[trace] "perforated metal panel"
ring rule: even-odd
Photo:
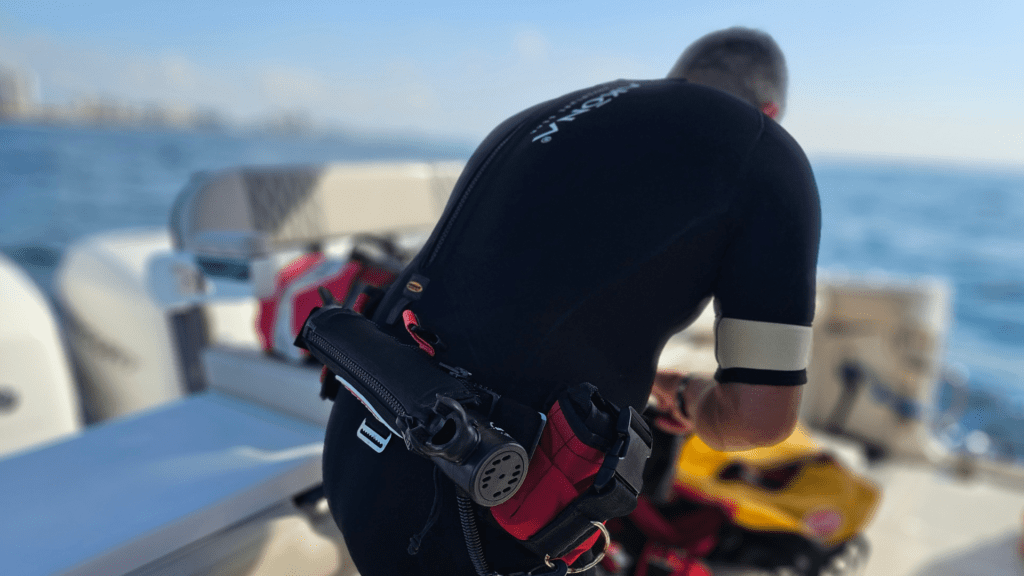
[[[254,228],[258,231],[270,234],[278,242],[296,241],[322,238],[329,232],[324,229],[322,214],[323,208],[317,196],[318,184],[322,171],[318,169],[301,168],[295,169],[269,171],[265,170],[259,171],[247,170],[242,174]]]

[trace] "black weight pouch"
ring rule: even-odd
[[[360,314],[336,305],[327,305],[312,312],[305,322],[296,344],[306,349],[325,366],[324,385],[328,391],[335,381],[352,393],[388,431],[364,424],[358,432],[364,441],[379,452],[391,438],[383,433],[394,434],[402,438],[408,450],[429,459],[476,503],[486,507],[498,505],[512,497],[526,476],[531,449],[536,445],[543,427],[543,418],[536,412],[502,399],[488,391],[450,374],[416,347],[403,344],[381,330],[371,321]],[[496,418],[506,424],[501,429],[492,423]],[[500,485],[494,481],[499,475],[503,480]]]

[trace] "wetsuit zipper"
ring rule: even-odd
[[[360,367],[352,360],[346,356],[322,337],[314,332],[306,340],[313,343],[329,354],[332,360],[334,360],[346,370],[360,379],[366,385],[400,417],[405,417],[407,413],[395,397],[371,375]]]

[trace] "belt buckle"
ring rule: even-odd
[[[593,487],[599,492],[603,490],[612,479],[619,464],[627,453],[630,447],[630,433],[632,421],[631,410],[620,410],[616,425],[616,432],[617,436],[612,446],[607,453],[598,472],[595,476]]]

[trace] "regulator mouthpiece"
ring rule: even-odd
[[[510,499],[521,486],[528,468],[528,454],[522,446],[502,430],[489,423],[451,398],[439,397],[436,409],[447,412],[438,430],[426,444],[432,461],[479,505],[492,508]]]

